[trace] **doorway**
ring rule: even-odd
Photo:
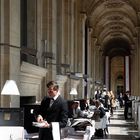
[[[111,60],[111,71],[110,75],[111,73],[110,78],[111,78],[110,87],[111,90],[115,92],[114,93],[118,94],[118,92],[123,92],[124,90],[124,57],[120,56],[115,56],[117,57],[113,57]]]

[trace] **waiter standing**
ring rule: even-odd
[[[65,100],[60,96],[59,87],[56,81],[50,81],[47,85],[48,91],[48,95],[50,96],[45,96],[41,103],[39,110],[37,112],[37,118],[36,116],[37,122],[45,122],[45,125],[41,128],[39,130],[39,140],[53,140],[52,130],[52,126],[51,123],[54,122],[58,122],[60,127],[61,128],[65,127],[67,123],[68,119],[68,108],[67,101]]]

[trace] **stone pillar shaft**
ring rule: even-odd
[[[125,56],[125,91],[130,91],[130,79],[129,75],[130,77],[129,73],[130,74],[129,70],[130,66],[129,67],[130,61],[129,60],[129,56]]]
[[[109,89],[109,57],[107,55],[105,58],[105,84],[108,91]]]

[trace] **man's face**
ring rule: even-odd
[[[57,93],[59,91],[52,86],[51,85],[48,89],[48,94],[51,98],[55,96]]]

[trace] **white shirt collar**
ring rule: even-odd
[[[53,97],[54,100],[56,100],[60,94],[60,92],[58,91],[56,96]]]

